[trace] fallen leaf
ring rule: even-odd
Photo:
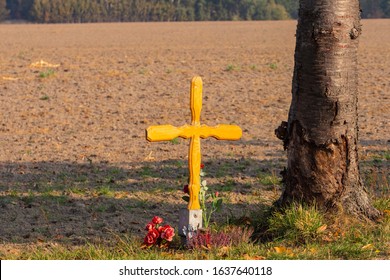
[[[276,252],[277,253],[284,253],[288,250],[287,249],[286,247],[274,247],[274,249]]]
[[[369,244],[365,245],[360,249],[364,250],[368,250],[373,248],[374,247],[373,244]]]
[[[228,246],[221,246],[223,247],[219,248],[218,253],[223,257],[227,257],[230,250],[230,247]]]
[[[279,254],[284,254],[289,256],[293,256],[294,254],[292,250],[283,246],[279,247],[274,247],[275,252]]]
[[[266,258],[267,257],[261,256],[251,256],[247,254],[244,254],[243,256],[245,260],[265,260]]]
[[[317,229],[317,233],[321,233],[325,231],[327,229],[327,225],[325,224],[323,225],[318,228]]]
[[[163,243],[159,245],[159,248],[164,249],[169,247],[169,244],[167,243]]]
[[[389,217],[390,215],[390,210],[384,210],[384,214],[388,215]]]
[[[317,253],[317,249],[315,248],[310,248],[309,252],[310,251],[312,253]]]
[[[151,247],[151,245],[141,244],[140,247],[142,249],[147,249]]]

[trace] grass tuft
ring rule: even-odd
[[[225,69],[225,71],[229,71],[228,72],[232,71],[236,71],[240,70],[240,67],[236,65],[232,64],[228,64]]]
[[[55,75],[55,71],[52,69],[47,69],[47,70],[40,72],[39,75],[40,78],[47,78]]]
[[[311,241],[318,240],[319,238],[324,232],[326,228],[325,219],[322,213],[321,213],[313,206],[303,206],[300,204],[292,204],[292,205],[282,210],[273,213],[269,220],[269,227],[268,231],[277,238],[283,238],[293,242],[294,243],[298,243],[302,242],[307,243]]]
[[[272,174],[262,173],[262,172],[257,175],[258,178],[260,183],[265,186],[274,186],[281,185],[281,178],[280,178],[276,175],[274,171],[273,170]]]
[[[275,70],[279,67],[278,66],[277,63],[270,63],[269,66],[270,69]]]

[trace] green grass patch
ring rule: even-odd
[[[177,137],[171,140],[170,141],[171,144],[176,145],[180,143],[180,139],[181,138]]]
[[[41,96],[40,99],[40,100],[45,101],[50,99],[50,97],[49,96],[45,94],[46,95]]]
[[[75,182],[82,183],[86,183],[88,180],[88,175],[80,174],[81,175],[77,175],[74,179]]]
[[[143,238],[144,223],[139,224],[140,233],[135,231],[127,231],[127,233],[105,233],[100,241],[98,236],[84,244],[68,242],[65,238],[58,244],[53,238],[53,234],[44,223],[35,230],[48,240],[25,245],[18,243],[5,243],[9,247],[0,248],[0,259],[135,259],[139,260],[158,259],[241,259],[246,260],[277,259],[390,259],[390,196],[382,195],[373,201],[375,207],[384,213],[382,220],[376,223],[333,221],[315,207],[296,204],[276,211],[270,206],[265,206],[256,210],[248,210],[244,215],[251,218],[246,219],[236,218],[233,225],[250,226],[257,230],[250,240],[243,240],[227,246],[214,246],[189,250],[180,246],[180,238],[176,235],[170,248],[166,249],[151,248],[147,249],[140,249]],[[53,203],[66,206],[76,195],[102,196],[97,203],[87,204],[87,210],[99,219],[107,219],[123,210],[127,215],[143,209],[150,212],[155,203],[149,200],[149,194],[155,195],[167,190],[175,192],[177,187],[170,187],[169,183],[159,184],[145,191],[142,196],[123,205],[106,198],[117,197],[116,185],[106,184],[104,180],[100,180],[97,186],[74,183],[72,188],[59,188],[67,184],[62,182],[58,186],[53,183],[40,185],[39,192],[10,190],[0,197],[0,207],[8,208],[31,203],[40,210],[39,215],[47,216],[46,220],[51,221],[53,213],[49,211]],[[230,192],[240,187],[229,173],[231,169],[245,170],[250,164],[246,161],[236,163],[235,169],[230,162],[223,162],[214,169],[220,169],[221,176],[228,176],[222,180],[223,184],[216,186],[216,190]],[[254,174],[262,185],[267,186],[280,185],[280,178],[270,171],[253,169]],[[232,227],[233,219],[229,219],[234,213],[224,216],[223,224],[213,225],[213,229],[229,236],[234,235],[236,230]],[[158,175],[152,164],[137,170],[139,178]],[[104,178],[118,178],[127,174],[121,169],[105,169]],[[72,174],[59,173],[56,178],[60,181],[68,181]],[[93,223],[93,227],[100,231],[108,230],[103,222],[99,224]],[[185,165],[185,161],[172,162],[174,170]],[[254,187],[249,184],[244,187],[250,190]],[[48,206],[41,207],[42,202],[48,202]],[[78,180],[79,181],[95,182],[95,180]],[[255,196],[247,196],[245,202]],[[12,246],[12,250],[6,249]]]
[[[158,174],[156,174],[156,173],[151,167],[147,166],[143,166],[140,170],[139,173],[142,178],[144,178],[144,179],[158,176]]]
[[[115,196],[115,191],[110,188],[110,186],[100,186],[96,189],[96,193],[98,196],[113,197]]]
[[[75,186],[68,188],[67,192],[71,194],[82,195],[86,195],[88,192],[88,190],[84,188],[81,188],[77,186]]]
[[[260,183],[265,186],[274,186],[281,185],[281,178],[277,177],[274,171],[270,174],[268,173],[260,172],[257,176],[259,180]]]
[[[234,190],[235,188],[236,183],[233,179],[229,179],[227,180],[219,187],[214,188],[219,191],[226,192],[230,192]]]
[[[55,75],[55,71],[52,69],[47,69],[47,70],[40,72],[39,75],[40,78],[47,78]]]
[[[216,178],[220,178],[228,176],[232,171],[235,167],[233,163],[228,162],[224,162],[217,166],[217,169],[215,174]],[[206,172],[207,174],[207,171]]]
[[[374,207],[381,211],[389,210],[390,212],[390,198],[382,197],[377,199],[374,202]]]
[[[60,260],[79,259],[105,260],[110,259],[162,260],[199,259],[221,260],[226,259],[249,260],[260,260],[264,259],[275,260],[297,259],[306,260],[318,259],[322,260],[331,259],[335,260],[352,259],[390,259],[390,251],[388,247],[389,238],[388,231],[383,233],[384,227],[390,228],[389,218],[387,220],[373,226],[354,226],[345,229],[343,235],[333,240],[327,240],[323,237],[331,235],[331,231],[326,229],[322,236],[308,229],[305,243],[297,242],[298,238],[295,233],[284,235],[282,239],[264,242],[259,242],[255,240],[240,240],[234,244],[227,246],[212,246],[208,248],[196,248],[189,250],[180,245],[180,238],[175,236],[170,248],[164,249],[155,248],[141,249],[142,238],[129,235],[119,235],[112,233],[112,237],[99,242],[87,243],[83,245],[68,245],[64,243],[56,243],[31,245],[21,250],[0,250],[0,258],[5,259],[56,259]],[[318,216],[313,214],[313,209],[300,208],[296,206],[294,211],[302,212],[298,214],[288,214],[289,218],[297,222],[304,220],[309,229],[318,225]],[[301,228],[286,222],[287,226],[281,227],[285,229],[302,232]],[[219,229],[229,235],[234,233],[235,227],[226,226]],[[98,207],[96,211],[106,211],[108,210]],[[302,217],[307,215],[312,222]],[[312,214],[302,214],[308,211]],[[278,231],[282,229],[278,226]]]
[[[239,71],[240,69],[240,67],[234,64],[228,64],[225,69],[225,71],[231,72],[232,71]]]
[[[280,211],[273,213],[269,220],[269,227],[268,231],[276,238],[286,239],[295,243],[309,243],[307,242],[318,240],[324,232],[327,226],[325,223],[325,218],[314,206],[306,207],[299,204],[294,204],[289,207]]]
[[[36,197],[33,192],[29,191],[27,195],[23,196],[20,197],[21,200],[26,204],[31,204],[34,200]]]
[[[270,63],[269,66],[270,69],[275,70],[279,67],[278,66],[277,63]]]

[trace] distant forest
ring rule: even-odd
[[[144,21],[198,21],[263,20],[279,20],[297,18],[299,0],[0,0],[0,21],[15,20],[42,23],[71,23],[94,22],[121,22]],[[390,18],[390,0],[360,0],[363,18]]]

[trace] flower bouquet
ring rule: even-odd
[[[145,229],[147,232],[142,245],[143,248],[149,248],[153,246],[156,246],[160,248],[167,248],[172,241],[175,234],[174,228],[167,224],[168,225],[161,226],[162,222],[163,224],[163,220],[160,216],[156,216],[146,225]]]

